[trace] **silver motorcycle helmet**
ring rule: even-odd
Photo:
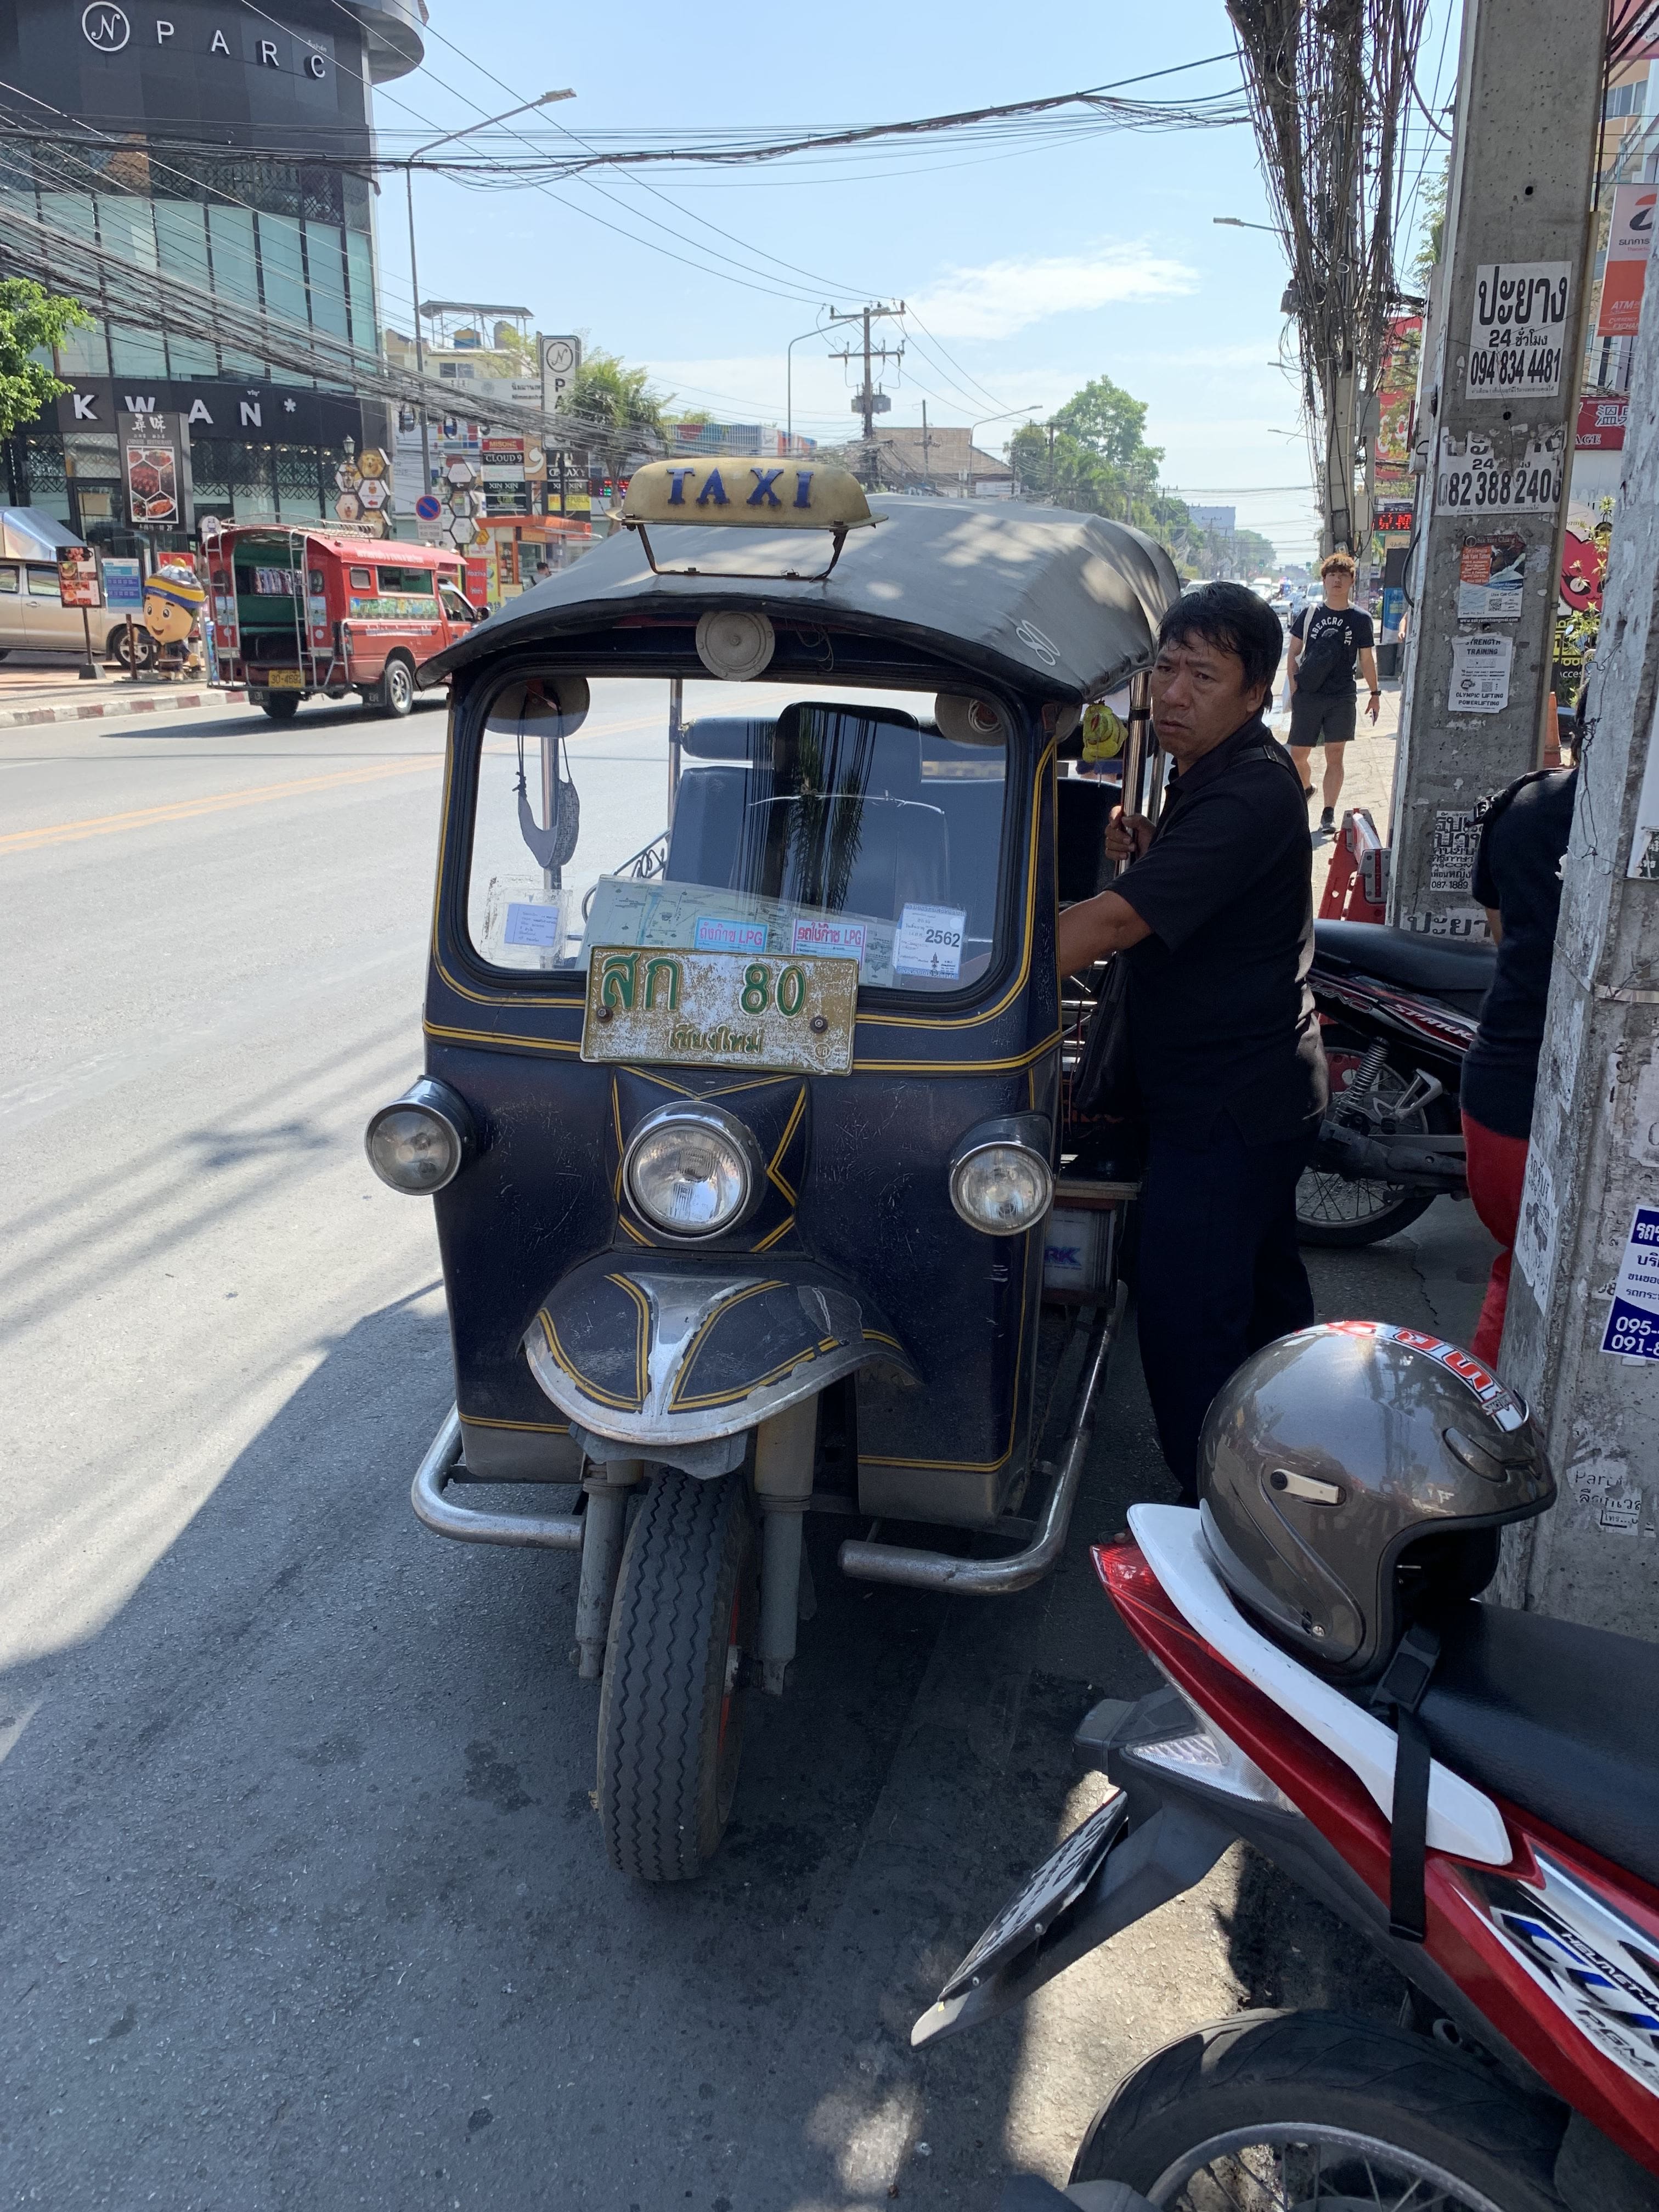
[[[1217,1569],[1236,1599],[1273,1633],[1341,1679],[1363,1681],[1382,1672],[1411,1620],[1485,1589],[1496,1571],[1502,1526],[1543,1512],[1555,1499],[1555,1484],[1538,1429],[1523,1402],[1461,1348],[1426,1333],[1357,1320],[1321,1324],[1278,1340],[1243,1363],[1216,1396],[1204,1422],[1199,1449],[1201,1525]]]

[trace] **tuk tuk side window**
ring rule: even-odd
[[[489,709],[479,769],[469,884],[468,927],[477,952],[497,969],[585,972],[592,945],[627,944],[856,957],[865,988],[951,994],[973,987],[997,957],[1007,768],[1006,737],[951,743],[933,727],[931,695],[791,691],[781,685],[685,683],[678,788],[667,830],[668,707],[661,683],[596,681],[580,726],[562,721],[550,699],[550,682],[505,686]]]

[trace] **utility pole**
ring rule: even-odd
[[[1551,675],[1561,543],[1583,340],[1595,153],[1602,95],[1603,16],[1589,0],[1466,0],[1445,229],[1445,257],[1424,350],[1413,470],[1419,472],[1393,820],[1389,919],[1395,926],[1443,935],[1485,933],[1471,889],[1477,808],[1540,760]],[[1481,588],[1480,578],[1524,564],[1519,600]]]
[[[930,459],[931,441],[927,420],[927,403],[925,399],[921,402],[923,477],[928,489],[932,489]]]
[[[861,349],[847,349],[828,358],[848,362],[861,356],[863,368],[862,386],[852,402],[854,410],[862,416],[862,433],[866,453],[866,472],[872,485],[876,481],[873,420],[877,411],[885,411],[890,404],[886,395],[875,392],[872,368],[873,362],[902,362],[903,345],[890,349],[885,344],[872,346],[872,323],[883,318],[901,318],[906,311],[902,300],[897,305],[872,304],[860,311],[863,331]]]
[[[1556,1509],[1505,1550],[1503,1600],[1650,1639],[1659,1636],[1659,1355],[1650,1315],[1659,1299],[1650,1280],[1659,1219],[1659,750],[1653,739],[1659,689],[1659,286],[1650,271],[1635,350],[1624,465],[1587,712],[1588,733],[1564,883],[1528,1168],[1500,1358],[1501,1375],[1523,1394],[1543,1424],[1561,1495]]]

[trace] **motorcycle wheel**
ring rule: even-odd
[[[1161,2212],[1565,2212],[1552,2177],[1564,2125],[1560,2108],[1527,2100],[1484,2066],[1407,2033],[1339,2014],[1255,2011],[1195,2032],[1160,2050],[1122,2081],[1091,2125],[1075,2160],[1070,2180],[1116,2179],[1142,2191]]]
[[[1351,1178],[1334,1170],[1310,1166],[1299,1179],[1295,1203],[1299,1242],[1317,1247],[1357,1248],[1376,1243],[1409,1226],[1431,1206],[1435,1193],[1376,1180]],[[1328,1040],[1327,1058],[1334,1100],[1360,1064],[1364,1050]],[[1431,1126],[1428,1115],[1419,1113],[1407,1116],[1401,1125],[1401,1134],[1425,1133]],[[1390,1066],[1384,1069],[1383,1092],[1403,1091],[1408,1079]],[[1458,1124],[1454,1117],[1448,1128],[1455,1130]]]
[[[758,1621],[758,1567],[754,1524],[741,1473],[702,1480],[666,1467],[657,1472],[634,1519],[623,1552],[607,1641],[599,1729],[599,1806],[609,1856],[619,1871],[653,1882],[695,1878],[714,1856],[724,1832],[734,1796],[743,1737],[744,1664],[755,1650]]]

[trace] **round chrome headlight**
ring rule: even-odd
[[[950,1176],[950,1194],[955,1212],[969,1226],[993,1235],[1012,1236],[1032,1229],[1047,1213],[1053,1197],[1053,1176],[1047,1160],[1027,1146],[1012,1142],[990,1142],[970,1150],[954,1162]]]
[[[421,1079],[404,1097],[376,1111],[365,1131],[365,1148],[372,1168],[390,1188],[408,1194],[428,1194],[445,1188],[457,1175],[472,1144],[471,1121],[464,1103],[447,1085],[429,1079]]]
[[[759,1194],[764,1170],[754,1138],[743,1125],[718,1108],[687,1102],[660,1108],[643,1120],[629,1144],[623,1164],[623,1180],[629,1196],[639,1212],[665,1235],[696,1239],[732,1229],[745,1217]]]

